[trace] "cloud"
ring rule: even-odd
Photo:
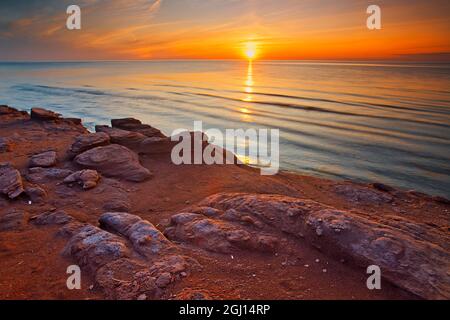
[[[149,8],[149,13],[151,13],[152,14],[157,12],[160,8],[162,1],[163,0],[156,0],[158,1],[154,1],[156,2],[152,4],[151,5]]]

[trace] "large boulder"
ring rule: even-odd
[[[24,191],[21,177],[20,172],[16,169],[9,163],[2,163],[0,166],[0,193],[6,195],[10,198],[13,199],[17,197]]]
[[[77,155],[83,152],[96,147],[108,145],[111,142],[108,134],[101,132],[96,133],[90,133],[81,135],[76,138],[69,151],[70,155],[73,156]]]
[[[31,111],[31,119],[41,121],[50,121],[55,120],[60,118],[60,114],[41,108],[32,108]]]
[[[152,175],[149,170],[140,165],[138,155],[122,145],[112,144],[107,146],[93,148],[79,155],[74,159],[75,163],[82,167],[95,170],[106,176],[119,178],[135,182],[140,182],[149,179]]]
[[[195,213],[174,216],[168,234],[189,242],[189,236],[198,237],[195,232],[200,229],[203,242],[217,239],[217,224],[223,221],[243,221],[244,216],[246,221],[258,221],[265,232],[282,232],[309,243],[315,247],[338,258],[345,258],[362,266],[376,265],[381,268],[383,277],[398,286],[426,299],[450,299],[450,279],[447,274],[450,269],[450,237],[446,231],[399,216],[389,216],[381,217],[350,211],[339,210],[308,199],[293,198],[280,195],[271,195],[236,193],[222,193],[208,197],[199,203],[199,207],[211,207],[224,212],[214,219],[202,217]],[[200,225],[193,228],[192,223]],[[253,223],[252,229],[257,226]]]
[[[48,151],[34,155],[31,157],[29,167],[51,167],[55,165],[57,161],[57,155],[55,151]]]

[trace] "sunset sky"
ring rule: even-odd
[[[371,59],[450,60],[450,0],[384,0],[371,1],[349,0],[345,1],[327,0],[141,0],[134,1],[116,0],[69,0],[31,1],[1,0],[0,5],[0,60],[15,60],[164,59],[244,59],[249,52],[257,59]],[[366,27],[366,7],[371,4],[380,5],[382,12],[382,30],[369,31]],[[66,30],[66,7],[71,4],[80,5],[82,12],[82,30]]]

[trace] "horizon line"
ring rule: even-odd
[[[371,63],[379,62],[390,63],[388,62],[399,63],[450,63],[450,60],[417,60],[399,59],[369,58],[365,59],[359,58],[337,59],[260,59],[252,59],[254,60],[247,59],[229,58],[219,59],[197,58],[160,58],[156,59],[47,59],[15,60],[0,60],[0,63],[47,63],[56,62],[54,63],[63,62],[142,62],[185,61],[235,61],[248,63],[249,62],[269,62],[276,61],[285,62],[293,61],[316,62],[373,62]]]

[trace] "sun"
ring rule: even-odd
[[[248,42],[246,43],[245,44],[245,48],[244,53],[247,59],[249,60],[253,60],[256,58],[257,54],[257,46],[255,42]]]

